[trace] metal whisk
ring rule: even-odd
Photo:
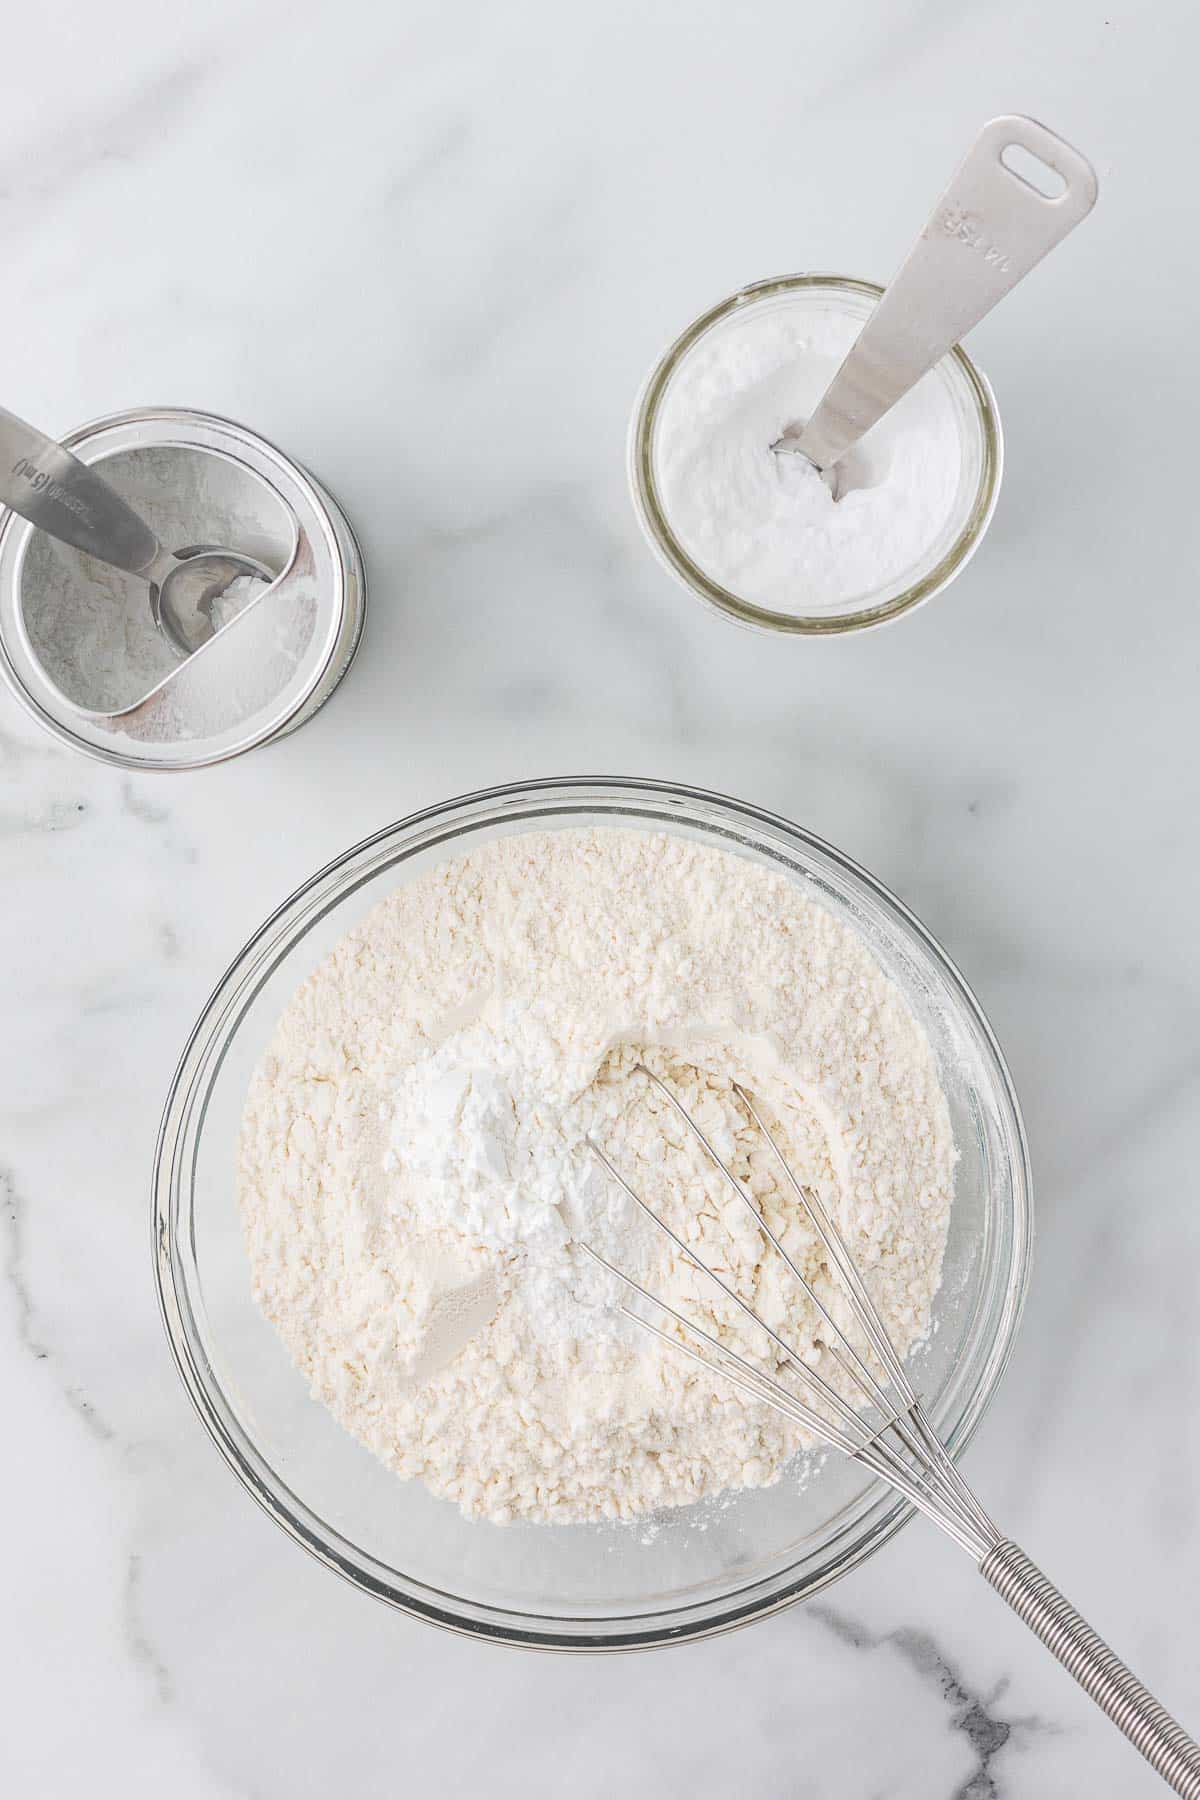
[[[592,1151],[632,1204],[731,1301],[788,1366],[801,1392],[715,1337],[585,1243],[581,1248],[634,1294],[682,1327],[687,1339],[678,1338],[627,1304],[620,1310],[669,1347],[802,1426],[884,1479],[973,1557],[983,1575],[1180,1796],[1200,1800],[1200,1747],[1151,1695],[1016,1544],[1005,1537],[982,1508],[944,1448],[908,1378],[838,1228],[814,1191],[798,1182],[753,1097],[735,1082],[732,1090],[773,1153],[783,1177],[822,1242],[829,1272],[838,1282],[859,1330],[857,1345],[837,1322],[761,1213],[759,1206],[670,1088],[643,1064],[636,1068],[671,1105],[740,1200],[817,1313],[826,1334],[822,1341],[868,1409],[865,1413],[849,1403],[635,1192],[600,1146],[589,1139]]]

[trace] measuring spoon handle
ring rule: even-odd
[[[1098,191],[1094,169],[1080,153],[1039,123],[1020,115],[1005,115],[986,124],[938,202],[926,226],[856,340],[811,419],[796,437],[786,433],[787,447],[798,449],[822,470],[835,462],[986,314],[1092,209]],[[1017,146],[1054,170],[1066,186],[1053,198],[1046,196],[1001,160],[1008,148]]]
[[[159,541],[137,514],[97,474],[52,439],[0,407],[0,501],[58,539],[130,573],[144,575],[163,553]]]

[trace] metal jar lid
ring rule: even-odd
[[[152,625],[147,585],[48,537],[14,514],[0,512],[0,674],[33,717],[73,748],[110,763],[133,769],[191,769],[220,762],[289,732],[312,717],[344,677],[359,644],[366,594],[361,552],[339,504],[311,475],[268,442],[233,421],[184,409],[157,408],[119,414],[80,428],[62,440],[83,462],[102,464],[105,478],[141,512],[168,548],[211,541],[242,549],[278,572],[278,583],[183,660]]]

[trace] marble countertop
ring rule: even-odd
[[[974,983],[1010,1059],[1030,1130],[1039,1224],[1028,1309],[1012,1366],[965,1465],[988,1504],[1184,1721],[1200,1726],[1200,1653],[1191,1626],[1200,1563],[1196,1156],[1199,813],[1195,314],[1200,253],[1192,191],[1198,16],[1188,5],[882,0],[852,6],[683,4],[233,3],[183,9],[118,0],[106,9],[21,7],[7,20],[0,80],[3,404],[55,430],[140,402],[188,403],[243,419],[312,465],[343,499],[366,547],[373,601],[363,653],[334,703],[291,740],[208,773],[135,778],[68,754],[0,694],[0,850],[7,942],[0,1065],[0,1384],[7,1426],[0,1786],[15,1796],[171,1793],[175,1800],[369,1800],[398,1792],[962,1800],[1145,1795],[1166,1791],[947,1542],[920,1523],[816,1603],[728,1638],[647,1659],[535,1659],[457,1640],[373,1606],[299,1553],[238,1488],[193,1417],[164,1345],[149,1268],[148,1171],[160,1107],[181,1043],[212,983],[253,926],[304,876],[358,837],[422,804],[500,780],[564,773],[636,773],[715,787],[789,814],[859,858],[919,912]],[[1102,182],[1097,213],[970,341],[999,394],[1009,465],[992,534],[958,585],[907,622],[853,642],[795,646],[740,632],[676,590],[643,549],[624,491],[623,436],[632,395],[660,346],[712,299],[748,280],[805,266],[886,279],[978,123],[1001,109],[1040,115],[1093,156]]]

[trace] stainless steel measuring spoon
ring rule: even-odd
[[[50,535],[148,583],[151,612],[156,624],[183,654],[190,654],[215,634],[212,605],[235,579],[247,575],[272,583],[276,573],[252,556],[218,546],[196,545],[169,553],[137,513],[93,470],[53,440],[0,407],[0,501]]]
[[[1095,171],[1080,153],[1034,119],[1007,114],[989,121],[963,160],[912,250],[887,288],[808,422],[792,425],[771,447],[775,452],[803,455],[829,480],[837,498],[836,463],[887,412],[1091,210],[1098,192]],[[1048,176],[1058,187],[1054,194],[1035,184]]]

